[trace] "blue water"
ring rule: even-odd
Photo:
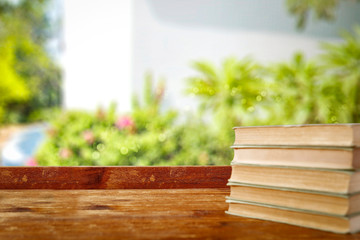
[[[39,144],[44,138],[44,133],[42,128],[37,128],[35,129],[34,129],[24,132],[21,136],[22,141],[19,142],[19,147],[25,155],[30,155],[30,156],[34,154]]]
[[[41,125],[36,125],[29,127],[23,131],[20,132],[11,137],[11,139],[6,143],[4,147],[1,155],[2,165],[5,166],[24,166],[29,159],[29,158],[33,157],[37,150],[40,145],[42,144],[45,139],[45,132],[47,128],[47,125],[43,124]]]

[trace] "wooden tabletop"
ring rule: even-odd
[[[0,178],[0,239],[293,239],[360,239],[360,234],[338,234],[266,221],[238,217],[224,214],[228,207],[224,197],[230,194],[226,184],[230,171],[230,167],[201,167],[197,169],[163,168],[133,168],[111,168],[111,172],[118,171],[118,175],[131,176],[131,171],[136,171],[145,174],[150,182],[162,181],[162,174],[167,180],[167,185],[155,184],[150,187],[146,184],[147,180],[142,181],[141,175],[137,175],[133,172],[134,176],[140,177],[140,181],[136,180],[130,188],[128,183],[120,184],[107,184],[104,176],[90,189],[86,187],[65,187],[56,181],[53,174],[51,178],[44,176],[42,180],[44,185],[24,185],[23,181],[17,186],[6,185],[4,178]],[[26,173],[27,182],[32,183],[32,171],[52,171],[46,168],[0,168],[0,176],[7,175],[9,180],[14,182],[15,178],[21,179],[25,175],[17,175],[17,172]],[[93,167],[89,179],[85,177],[86,168],[78,168],[70,170],[77,172],[79,180],[75,175],[68,175],[69,181],[63,180],[67,182],[75,181],[91,184],[98,171]],[[168,178],[170,172],[179,174],[186,172],[187,180],[178,179],[178,175]],[[222,186],[207,185],[208,181],[222,182]],[[146,171],[151,171],[155,173],[146,175]],[[52,183],[46,187],[46,180]],[[65,167],[58,171],[66,171]],[[198,177],[192,171],[198,172]],[[207,186],[201,187],[205,182]]]

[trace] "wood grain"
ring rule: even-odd
[[[177,166],[175,167],[0,167],[0,189],[167,189],[190,188],[217,188],[225,187],[231,173],[231,166]]]
[[[360,239],[360,234],[348,235],[337,234],[293,226],[284,224],[226,215],[225,210],[229,209],[224,197],[229,195],[229,189],[226,185],[231,173],[231,167],[207,167],[0,167],[0,221],[0,239],[166,239],[300,239]]]
[[[233,216],[223,213],[229,207],[225,200],[225,196],[229,195],[229,188],[203,188],[201,189],[143,189],[119,190],[0,190],[0,239],[149,239],[286,239],[294,240],[299,239],[360,239],[360,234],[349,235],[337,234],[277,223]]]

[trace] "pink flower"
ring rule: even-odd
[[[123,116],[119,118],[118,118],[117,122],[115,124],[116,127],[121,130],[124,129],[128,129],[130,130],[134,128],[135,126],[134,121],[130,118],[132,117],[127,116]]]
[[[82,134],[83,137],[86,142],[91,145],[92,144],[94,143],[95,139],[95,137],[92,131],[90,130],[85,130]]]
[[[73,154],[73,153],[70,149],[66,148],[62,148],[61,150],[60,148],[59,155],[60,157],[64,159],[70,158]]]
[[[38,164],[35,158],[31,157],[26,161],[25,165],[28,166],[38,166]]]

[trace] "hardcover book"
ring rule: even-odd
[[[267,220],[316,229],[340,233],[354,233],[360,231],[360,215],[358,214],[347,216],[339,216],[323,214],[318,214],[307,211],[301,211],[283,207],[275,207],[270,205],[249,203],[240,201],[226,200],[229,204],[229,209],[226,213],[230,214],[245,217],[255,218],[256,219]]]
[[[313,147],[309,146],[305,147],[299,146],[268,146],[260,145],[254,146],[239,145],[231,147],[234,149],[234,157],[231,164],[257,164],[262,165],[285,166],[317,168],[338,169],[344,169],[351,170],[360,168],[360,148],[342,147]]]
[[[234,128],[235,132],[235,140],[234,145],[284,145],[307,146],[340,146],[349,147],[360,146],[360,124],[317,124],[311,125],[294,125],[272,126],[237,127]]]
[[[325,192],[339,194],[350,194],[360,192],[360,171],[345,171],[339,170],[317,169],[286,167],[277,167],[257,165],[247,165],[240,164],[236,165],[232,165],[232,172],[229,182],[235,182],[275,187],[280,187],[292,189],[308,190],[312,191]]]
[[[257,185],[253,185],[237,183],[232,183],[228,183],[231,189],[231,193],[228,199],[234,200],[238,200],[246,202],[251,202],[276,206],[280,207],[281,206],[296,209],[316,212],[325,214],[329,214],[342,216],[355,214],[360,212],[360,194],[327,194],[311,191],[307,191],[292,189],[280,188]]]

